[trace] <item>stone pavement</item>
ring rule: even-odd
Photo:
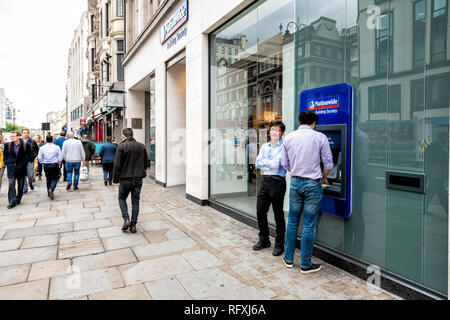
[[[141,209],[136,234],[120,231],[123,223],[118,204],[116,186],[104,186],[100,167],[92,167],[90,182],[80,183],[78,191],[65,191],[65,182],[58,185],[53,202],[46,195],[45,178],[36,184],[36,189],[23,196],[22,205],[10,210],[6,209],[7,201],[7,183],[4,179],[0,200],[0,299],[165,299],[213,299],[246,300],[261,299],[400,299],[378,288],[370,287],[363,281],[339,269],[314,258],[315,262],[323,263],[323,268],[319,273],[304,275],[299,272],[300,252],[296,253],[294,268],[287,270],[280,257],[272,257],[271,249],[255,252],[251,248],[257,238],[256,230],[209,207],[201,207],[183,198],[169,189],[165,189],[146,178],[141,195]]]

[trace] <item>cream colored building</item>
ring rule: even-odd
[[[84,113],[89,131],[90,137],[96,141],[104,141],[106,136],[112,136],[119,140],[121,135],[124,101],[124,75],[121,61],[124,53],[124,17],[125,13],[123,0],[89,0],[87,13],[88,29],[86,57],[88,58],[88,68],[87,85],[89,92],[89,102]]]
[[[87,80],[88,60],[86,54],[86,47],[87,43],[86,38],[88,34],[88,22],[86,12],[84,12],[81,17],[78,27],[74,32],[74,34],[69,51],[68,60],[67,98],[68,111],[68,130],[76,133],[80,133],[80,119],[84,118],[84,110],[85,110],[89,100],[89,93],[87,85]]]

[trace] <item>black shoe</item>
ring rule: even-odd
[[[54,200],[54,194],[52,190],[49,190],[49,193],[48,191],[50,199],[53,200]]]
[[[32,191],[34,190],[34,186],[31,182],[29,185],[29,186]]]
[[[16,206],[16,202],[15,204],[14,202],[10,204],[6,207],[9,209],[11,209],[15,207]]]
[[[74,187],[73,190],[79,190],[78,186],[76,187]]]
[[[260,239],[257,244],[254,245],[253,248],[254,251],[258,251],[264,248],[269,248],[271,245],[270,239],[269,241],[268,239],[264,240]]]
[[[108,183],[107,179],[104,179],[104,184],[106,187]]]
[[[112,181],[109,181],[109,185],[112,185]]]
[[[279,256],[283,254],[284,252],[284,248],[281,246],[275,246],[272,254],[274,255],[272,256]]]
[[[293,268],[293,263],[288,263],[285,259],[285,257],[283,257],[283,261],[286,267],[289,268]]]
[[[306,268],[301,268],[301,273],[306,274],[317,272],[321,269],[321,265],[319,264],[312,264],[310,267],[305,269]]]
[[[21,204],[21,198],[20,200],[16,200],[15,204],[16,206]]]
[[[71,185],[73,184],[69,183],[68,182],[66,189],[67,191],[71,189]]]

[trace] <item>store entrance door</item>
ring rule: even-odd
[[[182,54],[167,64],[167,83],[166,87],[167,103],[167,125],[166,129],[167,149],[167,187],[182,186],[186,185],[186,119],[186,67],[184,54]]]

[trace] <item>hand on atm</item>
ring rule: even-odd
[[[322,187],[325,188],[329,187],[330,185],[327,179],[328,173],[329,175],[330,170],[324,170],[322,180]]]

